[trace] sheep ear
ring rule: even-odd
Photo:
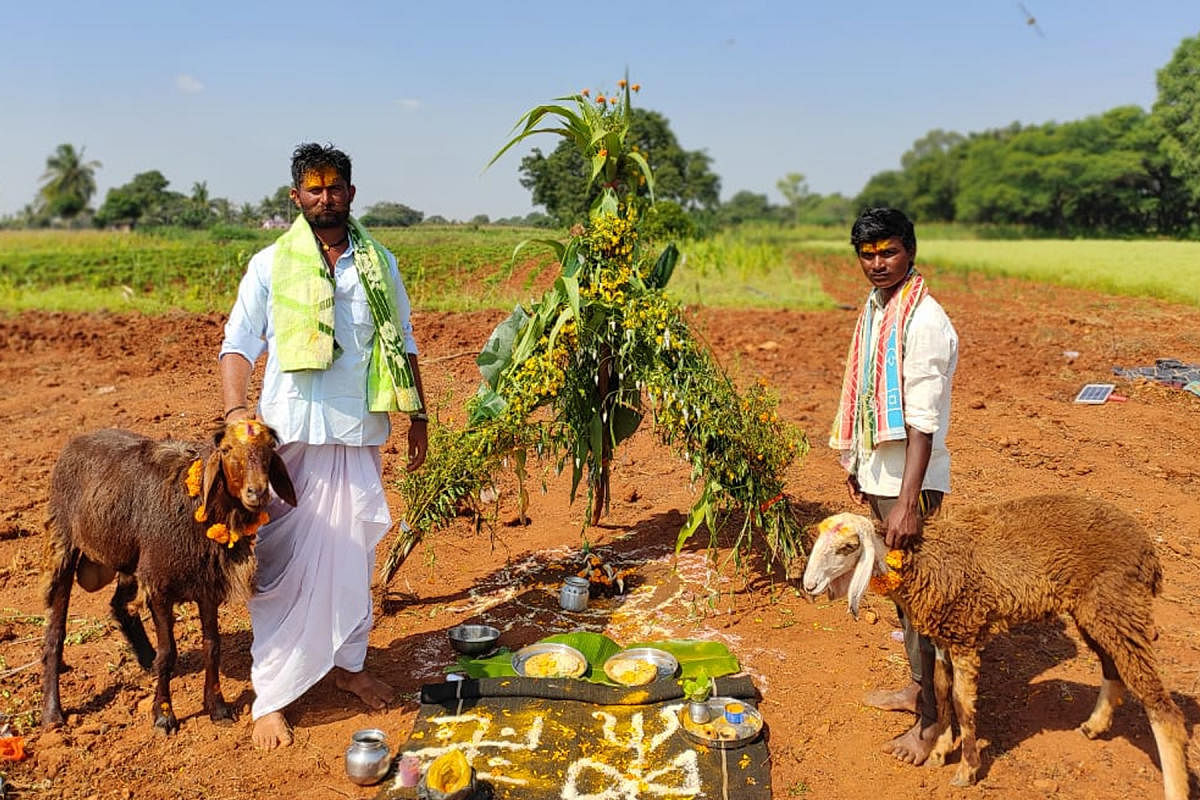
[[[224,483],[221,452],[218,447],[212,451],[205,463],[203,478],[202,495],[204,499],[204,508],[212,510],[213,502]]]
[[[268,478],[271,486],[279,498],[292,507],[297,506],[297,501],[294,488],[283,460],[277,453],[273,453],[270,462]]]
[[[867,590],[871,578],[875,571],[878,557],[874,527],[859,526],[856,532],[859,538],[860,544],[859,557],[854,570],[847,593],[850,613],[857,619],[860,603]]]

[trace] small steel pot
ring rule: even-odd
[[[372,785],[383,779],[391,765],[389,752],[386,742],[386,735],[379,729],[364,729],[353,734],[350,746],[346,749],[345,767],[348,778],[353,782],[360,785]]]
[[[589,580],[576,576],[571,576],[566,578],[560,592],[559,602],[561,607],[566,611],[578,612],[586,609],[589,598]]]
[[[689,701],[687,709],[690,720],[694,723],[702,725],[710,721],[712,717],[712,711],[708,701]]]

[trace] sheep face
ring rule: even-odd
[[[283,501],[296,506],[295,492],[282,459],[275,453],[276,437],[270,428],[257,419],[249,418],[229,423],[214,436],[215,449],[205,465],[203,494],[209,506],[223,483],[227,494],[237,499],[247,511],[257,512],[265,509],[272,488]]]
[[[848,597],[851,614],[857,616],[859,604],[868,587],[872,575],[886,572],[886,551],[871,519],[851,513],[842,513],[827,518],[818,525],[818,536],[813,545],[803,577],[804,588],[811,596],[826,592],[830,599]]]

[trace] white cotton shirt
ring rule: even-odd
[[[918,304],[905,328],[903,359],[903,408],[906,425],[932,435],[932,449],[922,488],[948,493],[950,489],[950,456],[946,446],[946,436],[949,429],[952,379],[957,365],[958,349],[957,333],[940,304],[927,293]],[[900,492],[905,461],[907,440],[882,442],[859,463],[857,477],[862,492],[883,497],[897,497]],[[870,301],[873,307],[872,339],[868,353],[875,351],[877,337],[882,327],[883,309],[872,292]]]
[[[342,349],[327,370],[282,371],[277,357],[274,325],[271,313],[271,275],[276,245],[272,244],[252,257],[239,287],[237,299],[226,324],[220,354],[239,353],[253,365],[265,349],[267,356],[258,414],[275,431],[281,443],[300,442],[308,444],[383,445],[391,432],[388,413],[367,411],[367,377],[375,328],[354,263],[352,241],[334,266],[334,338]],[[397,315],[409,354],[418,352],[412,331],[410,303],[393,254],[387,251],[388,265],[397,289]]]

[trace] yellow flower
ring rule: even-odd
[[[598,153],[598,157],[602,158],[606,158],[608,156],[608,152],[607,149],[602,148]]]
[[[230,539],[230,532],[226,525],[221,523],[216,523],[208,528],[206,532],[207,537],[220,544],[227,544]]]
[[[201,486],[203,463],[201,459],[196,459],[189,467],[185,481],[185,485],[189,496],[194,497],[198,496],[201,490]]]
[[[205,505],[201,504],[194,513],[194,517],[195,521],[199,522],[203,522],[207,520],[207,514]]]
[[[886,564],[893,569],[899,570],[902,566],[903,562],[903,551],[895,549],[891,549],[885,557]]]
[[[623,89],[627,85],[627,81],[624,79],[620,79],[617,83],[619,87]]]

